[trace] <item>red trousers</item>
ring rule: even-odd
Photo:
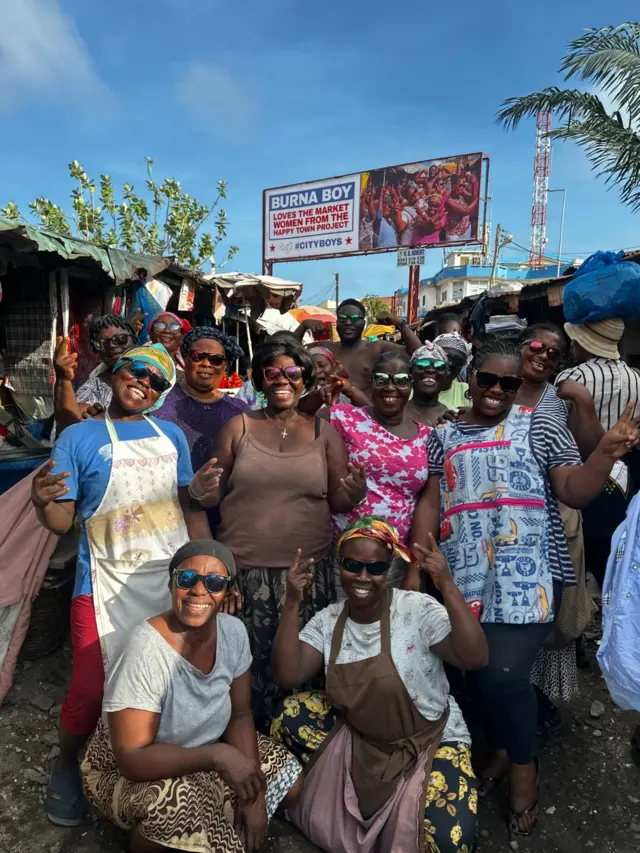
[[[81,595],[73,599],[71,609],[71,632],[73,651],[73,666],[71,683],[61,710],[60,721],[62,728],[71,735],[88,735],[94,730],[100,717],[104,690],[104,668],[93,603],[92,595]]]

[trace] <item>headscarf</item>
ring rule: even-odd
[[[244,350],[240,347],[235,338],[227,335],[215,327],[199,326],[190,329],[184,336],[180,349],[183,356],[187,355],[192,345],[197,341],[203,339],[209,339],[218,341],[223,346],[227,361],[231,363],[244,357]]]
[[[172,318],[181,325],[182,335],[186,335],[192,328],[191,324],[188,320],[184,319],[169,311],[162,311],[153,317],[149,324],[149,332],[150,334],[156,321],[162,316],[167,316]]]
[[[307,348],[309,353],[313,355],[321,355],[329,360],[335,367],[338,363],[335,354],[329,349],[320,345],[312,345]]]
[[[414,558],[410,551],[400,541],[396,528],[388,522],[377,516],[368,516],[355,521],[342,533],[338,540],[338,551],[345,542],[355,538],[368,538],[378,542],[394,555],[406,562],[413,562]]]
[[[232,552],[224,544],[212,539],[200,539],[189,541],[178,549],[172,558],[169,565],[169,573],[172,577],[173,571],[188,559],[198,556],[210,556],[219,560],[226,568],[230,578],[234,578],[236,574],[236,565]]]
[[[421,347],[412,354],[411,359],[411,366],[415,365],[417,361],[427,358],[448,362],[447,353],[437,344],[427,341]]]
[[[152,344],[147,346],[137,347],[127,351],[111,370],[115,374],[130,361],[140,361],[158,368],[166,380],[170,383],[170,387],[161,395],[156,403],[146,411],[153,412],[162,406],[168,394],[174,386],[176,381],[176,372],[175,363],[163,345],[159,344]]]
[[[459,333],[446,333],[438,336],[434,339],[434,343],[447,353],[454,353],[460,356],[464,361],[465,367],[471,362],[473,348],[471,344],[464,339]]]

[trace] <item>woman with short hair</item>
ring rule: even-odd
[[[240,621],[220,610],[236,571],[233,556],[227,547],[211,539],[187,542],[174,555],[169,565],[170,608],[136,626],[108,681],[103,707],[106,717],[90,741],[81,768],[88,799],[109,820],[131,831],[131,853],[171,850],[236,853],[257,852],[265,841],[268,822],[279,805],[292,802],[300,787],[300,765],[284,748],[256,732],[251,713],[251,654],[246,630]]]
[[[270,714],[274,700],[279,694],[270,673],[270,650],[284,596],[291,541],[297,541],[306,557],[315,560],[314,583],[303,603],[302,614],[305,621],[335,598],[330,555],[333,541],[330,512],[348,512],[366,497],[366,482],[363,467],[349,466],[343,441],[332,426],[297,409],[302,392],[315,388],[315,363],[313,357],[296,343],[282,337],[257,347],[252,363],[252,380],[258,392],[264,394],[266,407],[237,416],[226,422],[215,438],[212,460],[195,475],[190,494],[206,507],[219,506],[221,521],[216,537],[233,552],[238,568],[237,584],[242,602],[242,615],[249,634],[253,653],[254,709],[257,721],[264,722]]]

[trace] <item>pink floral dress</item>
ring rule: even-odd
[[[331,408],[330,421],[345,442],[349,459],[355,465],[365,464],[368,488],[366,500],[347,514],[335,514],[334,527],[337,535],[356,519],[371,515],[380,516],[395,526],[403,543],[408,544],[413,516],[419,496],[429,476],[427,440],[433,429],[417,423],[418,433],[413,439],[401,439],[389,432],[370,415],[366,408],[360,408],[349,405],[337,405]]]

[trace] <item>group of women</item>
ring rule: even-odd
[[[257,851],[278,806],[320,848],[329,851],[473,851],[478,800],[508,776],[511,837],[530,835],[537,820],[536,698],[530,672],[575,575],[558,503],[577,510],[600,492],[616,460],[638,441],[629,410],[609,433],[591,431],[589,402],[568,382],[557,391],[548,384],[564,348],[559,330],[533,326],[519,344],[489,340],[470,361],[470,346],[452,330],[408,356],[390,351],[374,358],[367,395],[353,387],[330,349],[304,346],[283,332],[258,347],[251,364],[255,406],[224,396],[218,386],[228,366],[240,356],[236,342],[211,327],[174,332],[179,339],[171,354],[158,340],[148,347],[135,347],[135,332],[113,316],[92,324],[93,343],[104,365],[100,380],[110,393],[89,413],[72,396],[73,357],[61,346],[57,359],[59,411],[72,412],[56,444],[51,463],[34,478],[33,501],[42,524],[62,534],[77,520],[82,532],[72,613],[73,677],[61,716],[61,751],[47,791],[46,812],[55,823],[74,826],[83,819],[88,801],[131,834],[131,850]],[[444,665],[465,671],[492,753],[477,790],[466,723],[449,689]],[[455,385],[461,385],[465,408],[439,402]],[[178,351],[184,370],[176,384]],[[80,771],[77,758],[88,741]]]

